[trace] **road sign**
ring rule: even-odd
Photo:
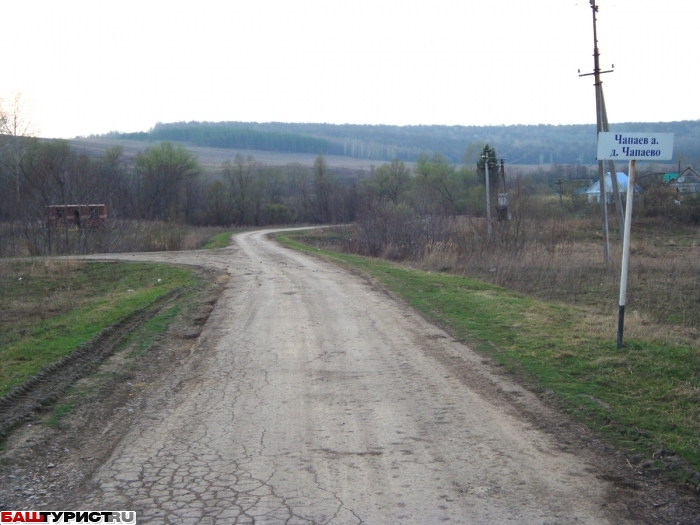
[[[672,160],[673,156],[674,133],[638,133],[616,132],[600,132],[598,136],[597,160],[638,160],[649,161]]]

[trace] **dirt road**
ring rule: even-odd
[[[560,417],[468,349],[366,281],[329,264],[280,247],[265,237],[265,231],[239,235],[232,249],[176,254],[147,254],[123,256],[131,260],[158,260],[227,268],[233,277],[202,333],[196,351],[208,353],[176,393],[151,400],[106,463],[100,467],[77,502],[81,508],[138,510],[140,523],[373,524],[427,524],[447,522],[465,524],[586,524],[625,523],[617,515],[614,484],[601,480],[589,458],[542,429],[545,421],[554,426]]]

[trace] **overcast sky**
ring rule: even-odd
[[[157,122],[222,120],[388,124],[429,124],[466,125],[594,123],[595,107],[592,77],[578,78],[577,70],[592,71],[592,19],[589,0],[435,0],[419,2],[413,0],[157,1],[59,1],[0,0],[3,42],[0,75],[0,95],[6,99],[16,90],[32,105],[32,119],[43,137],[71,137],[103,132],[148,130]],[[700,49],[696,35],[700,12],[699,0],[599,0],[598,31],[602,68],[615,64],[615,72],[603,77],[610,122],[700,120]]]

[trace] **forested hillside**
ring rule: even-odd
[[[179,122],[175,123],[159,123],[147,132],[107,134],[112,137],[150,141],[168,140],[188,143],[199,146],[294,153],[318,153],[384,161],[395,159],[414,161],[423,153],[441,153],[450,163],[460,163],[469,145],[492,144],[510,162],[520,164],[593,164],[595,160],[595,125],[564,125],[452,126],[429,125],[411,126],[293,123],[199,122]],[[675,153],[683,164],[700,164],[700,121],[681,121],[662,123],[624,123],[611,125],[611,131],[621,130],[635,132],[655,131],[675,133]],[[473,147],[472,151],[480,151],[480,147]]]

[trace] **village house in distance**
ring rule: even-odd
[[[689,167],[680,173],[668,173],[664,175],[664,182],[667,182],[670,187],[676,189],[679,195],[688,194],[693,194],[700,195],[700,174],[690,167]]]
[[[595,181],[585,192],[589,203],[600,202],[600,181]],[[626,199],[628,183],[628,175],[622,172],[617,172],[618,189],[622,199]],[[608,203],[612,203],[612,194],[613,190],[610,171],[605,174],[605,183],[606,199]],[[639,194],[643,193],[643,189],[637,184],[635,184],[634,191],[635,194]]]

